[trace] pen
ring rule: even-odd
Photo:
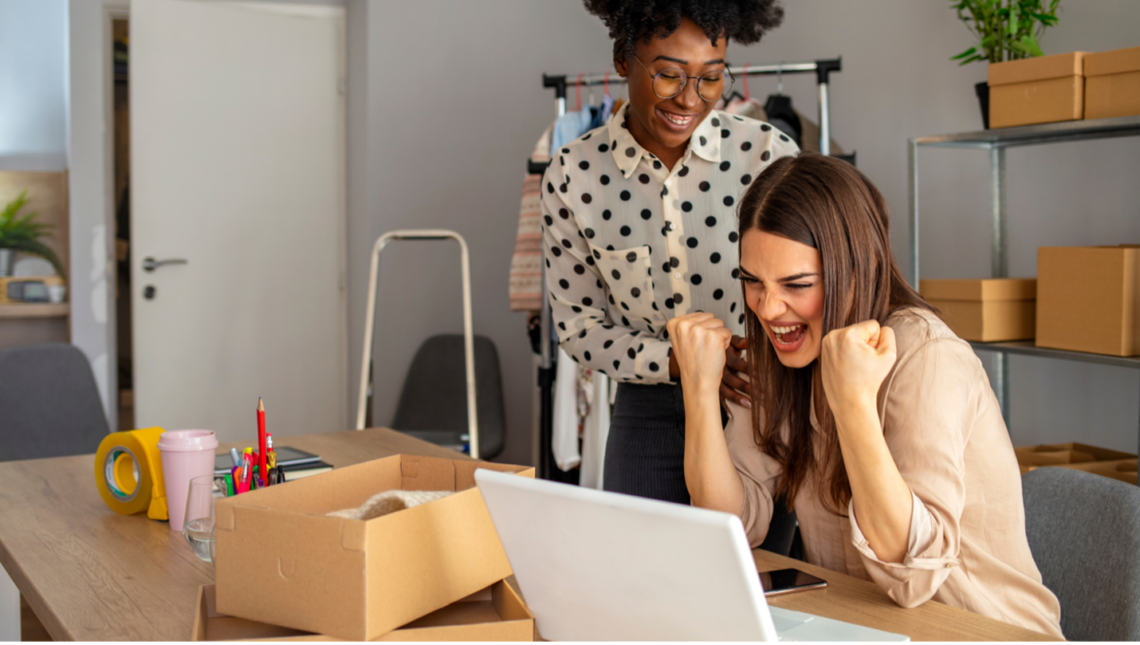
[[[234,467],[241,466],[241,459],[239,451],[235,448],[230,448],[230,456]]]
[[[239,492],[248,492],[250,479],[252,474],[252,448],[246,448],[243,457],[243,461],[240,476],[240,481]]]

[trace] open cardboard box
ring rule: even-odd
[[[216,572],[217,611],[227,615],[343,639],[371,640],[454,603],[509,576],[512,571],[473,476],[477,467],[534,477],[532,468],[472,461],[398,455],[217,501]],[[390,490],[457,491],[454,495],[366,521],[329,517],[328,512],[360,506],[376,493]]]
[[[1131,459],[1136,461],[1136,455],[1076,442],[1069,443],[1018,447],[1014,449],[1021,473],[1024,474],[1038,467],[1045,466],[1063,466],[1067,467],[1074,464],[1088,464],[1102,462],[1112,462]]]
[[[534,618],[522,600],[506,581],[501,581],[483,590],[388,633],[376,640],[385,641],[531,641],[535,639]],[[200,586],[190,641],[232,641],[255,640],[290,641],[336,641],[336,638],[229,616],[219,613],[216,608],[214,585]]]
[[[1134,485],[1138,485],[1138,462],[1136,458],[1110,461],[1103,461],[1064,465],[1063,467],[1070,468],[1115,479]]]

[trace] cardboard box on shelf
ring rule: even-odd
[[[477,467],[534,477],[532,468],[472,461],[396,455],[217,501],[216,558],[217,611],[227,615],[344,639],[371,640],[449,605],[511,575],[511,569],[473,476]],[[328,512],[359,507],[375,494],[389,490],[456,491],[455,495],[365,521],[328,516]]]
[[[1131,48],[1086,55],[1084,71],[1085,79],[1085,119],[1093,119],[1140,115],[1140,47]]]
[[[997,128],[1083,119],[1084,113],[1084,88],[1083,65],[1084,51],[1061,54],[990,64],[988,69],[989,101],[989,120],[991,128]]]
[[[475,641],[503,641],[514,642],[535,640],[534,617],[516,592],[503,580],[479,592],[381,636],[378,641],[448,641],[452,642]],[[200,586],[190,641],[233,641],[256,640],[289,641],[336,641],[336,638],[229,616],[216,611],[215,585]]]
[[[929,302],[940,310],[941,318],[961,339],[988,342],[1032,339],[1035,333],[1036,293],[1036,279],[1003,278],[999,279],[978,279],[920,280],[920,292]]]
[[[1036,346],[1119,356],[1133,356],[1140,353],[1140,246],[1134,245],[1099,247],[1042,247],[1038,249],[1038,285]]]

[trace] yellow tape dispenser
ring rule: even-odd
[[[157,444],[164,430],[161,426],[109,434],[101,443],[96,453],[94,468],[95,479],[100,494],[107,505],[115,512],[125,515],[135,514],[145,509],[150,519],[167,520],[168,514],[161,459]]]

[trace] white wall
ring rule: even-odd
[[[946,2],[797,0],[786,2],[786,23],[756,47],[729,47],[732,61],[755,62],[843,56],[844,71],[832,78],[833,135],[844,147],[858,150],[858,165],[883,191],[894,216],[895,257],[908,268],[906,141],[909,137],[980,129],[980,116],[972,84],[986,79],[983,63],[961,67],[947,59],[974,43]],[[1011,149],[1007,154],[1010,276],[1036,276],[1036,250],[1038,246],[1108,244],[1140,241],[1140,185],[1134,180],[1140,164],[1140,142],[1134,138]],[[1140,379],[1136,370],[1014,356],[1011,361],[1011,431],[1015,444],[1079,440],[1132,452],[1137,451]],[[920,153],[921,275],[934,278],[985,277],[990,273],[988,155],[982,150],[924,150]],[[1046,54],[1078,50],[1094,52],[1140,45],[1140,3],[1123,0],[1065,0],[1058,27],[1047,32],[1041,42]],[[813,78],[786,79],[785,88],[798,105],[816,109]],[[751,84],[763,95],[775,87],[774,79]],[[979,353],[988,368],[990,354]]]
[[[0,0],[0,170],[31,171],[60,171],[66,166],[66,82],[65,69],[67,0]]]

